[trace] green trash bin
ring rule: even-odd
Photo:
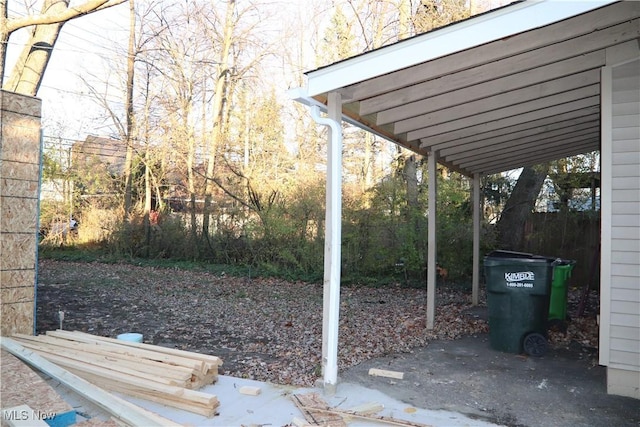
[[[567,306],[568,284],[568,280],[571,276],[572,271],[577,261],[567,260],[558,260],[554,266],[550,297],[548,320],[564,322],[567,318]]]
[[[489,335],[491,347],[497,350],[512,353],[526,353],[532,356],[541,356],[546,352],[548,347],[546,336],[550,291],[554,266],[557,259],[518,252],[504,251],[493,251],[485,257],[484,261],[489,319]]]

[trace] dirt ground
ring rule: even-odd
[[[37,298],[37,332],[60,328],[59,311],[64,312],[63,329],[76,330],[113,337],[126,332],[142,332],[145,342],[216,355],[224,359],[223,374],[284,384],[311,386],[319,376],[322,333],[322,284],[293,283],[271,278],[241,278],[209,273],[118,264],[84,263],[41,260],[39,267]],[[382,288],[352,286],[343,288],[341,294],[340,350],[340,370],[355,365],[371,358],[410,351],[436,338],[448,339],[488,330],[486,321],[460,314],[471,306],[469,291],[445,289],[439,291],[437,316],[441,320],[435,330],[425,334],[425,290],[394,286]]]
[[[339,369],[341,377],[348,381],[377,387],[403,401],[429,409],[450,409],[507,425],[640,425],[640,407],[635,400],[614,406],[607,399],[602,367],[597,366],[597,295],[589,295],[584,317],[575,317],[580,290],[571,290],[569,298],[569,313],[574,317],[566,331],[550,332],[550,353],[539,360],[490,350],[487,341],[488,324],[483,294],[480,306],[471,306],[470,289],[451,285],[437,287],[436,329],[425,332],[426,294],[425,289],[410,289],[398,286],[379,288],[360,286],[343,287],[341,294]],[[37,333],[60,328],[60,311],[64,312],[62,328],[113,337],[124,332],[142,332],[145,342],[221,356],[224,361],[222,374],[283,384],[310,386],[319,378],[322,328],[322,288],[320,284],[294,283],[268,278],[240,278],[219,274],[118,264],[86,263],[40,260],[37,295]],[[373,366],[409,372],[401,387],[366,376],[367,369]],[[573,418],[561,408],[569,405],[581,414]],[[571,386],[572,377],[588,379],[590,383]],[[603,403],[585,401],[586,396],[603,398]],[[624,414],[624,418],[612,419],[615,414]],[[538,395],[525,397],[527,391]]]

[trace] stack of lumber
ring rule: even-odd
[[[106,389],[141,398],[210,417],[214,415],[219,403],[216,396],[194,390],[217,380],[218,368],[223,362],[217,357],[147,344],[124,341],[84,333],[58,330],[49,332],[45,335],[33,336],[19,334],[12,336],[19,344],[88,381]]]

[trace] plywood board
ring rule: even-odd
[[[38,194],[39,184],[37,180],[37,175],[31,179],[15,179],[4,176],[0,178],[0,184],[3,189],[2,195],[6,197],[28,197],[36,199],[38,198]]]
[[[35,283],[35,269],[31,269],[27,270],[4,270],[0,271],[0,289],[18,287],[34,287]]]
[[[0,222],[0,232],[5,233],[28,233],[35,237],[37,231],[38,215],[38,201],[37,197],[31,198],[23,197],[16,197],[12,198],[2,197],[0,201],[0,215],[2,215]]]
[[[33,163],[25,163],[8,160],[3,160],[0,166],[0,177],[15,179],[32,180],[39,178],[40,168],[39,164]]]
[[[41,149],[41,99],[0,90],[0,106],[2,121],[0,128],[1,147],[0,152],[0,281],[3,292],[0,301],[1,321],[0,334],[7,335],[15,332],[32,333],[34,322],[34,298],[37,243],[38,207]],[[14,273],[14,271],[24,271],[24,273]]]
[[[31,117],[37,118],[41,117],[41,100],[35,97],[4,91],[0,91],[0,109],[7,111],[18,112],[22,115],[33,116]]]
[[[1,155],[2,160],[9,160],[19,162],[37,164],[40,158],[40,128],[39,123],[34,123],[33,118],[26,118],[17,113],[3,111],[3,117],[4,121],[2,130],[3,144]]]
[[[32,281],[31,286],[25,286],[8,288],[4,288],[0,289],[0,299],[4,304],[13,303],[28,303],[34,301],[35,293],[35,289]]]
[[[17,358],[2,349],[0,355],[1,376],[0,393],[2,397],[2,409],[26,405],[41,414],[55,414],[60,415],[74,410],[73,408],[60,397],[38,374]]]
[[[0,264],[4,270],[19,269],[35,269],[36,253],[36,236],[35,232],[30,232],[26,233],[1,233],[0,238]]]
[[[34,302],[14,303],[5,303],[3,300],[0,321],[0,335],[5,336],[9,336],[15,333],[21,333],[28,334],[33,333],[34,327]]]

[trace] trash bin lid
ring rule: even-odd
[[[495,250],[487,255],[487,257],[498,258],[532,258],[536,256],[532,255],[534,254],[521,252],[502,250]]]
[[[552,263],[556,264],[559,260],[558,258],[539,255],[535,255],[530,253],[502,250],[494,250],[485,256],[485,261],[491,261],[500,263],[503,262],[517,261],[522,262],[533,262],[538,263],[543,262],[548,263]]]

